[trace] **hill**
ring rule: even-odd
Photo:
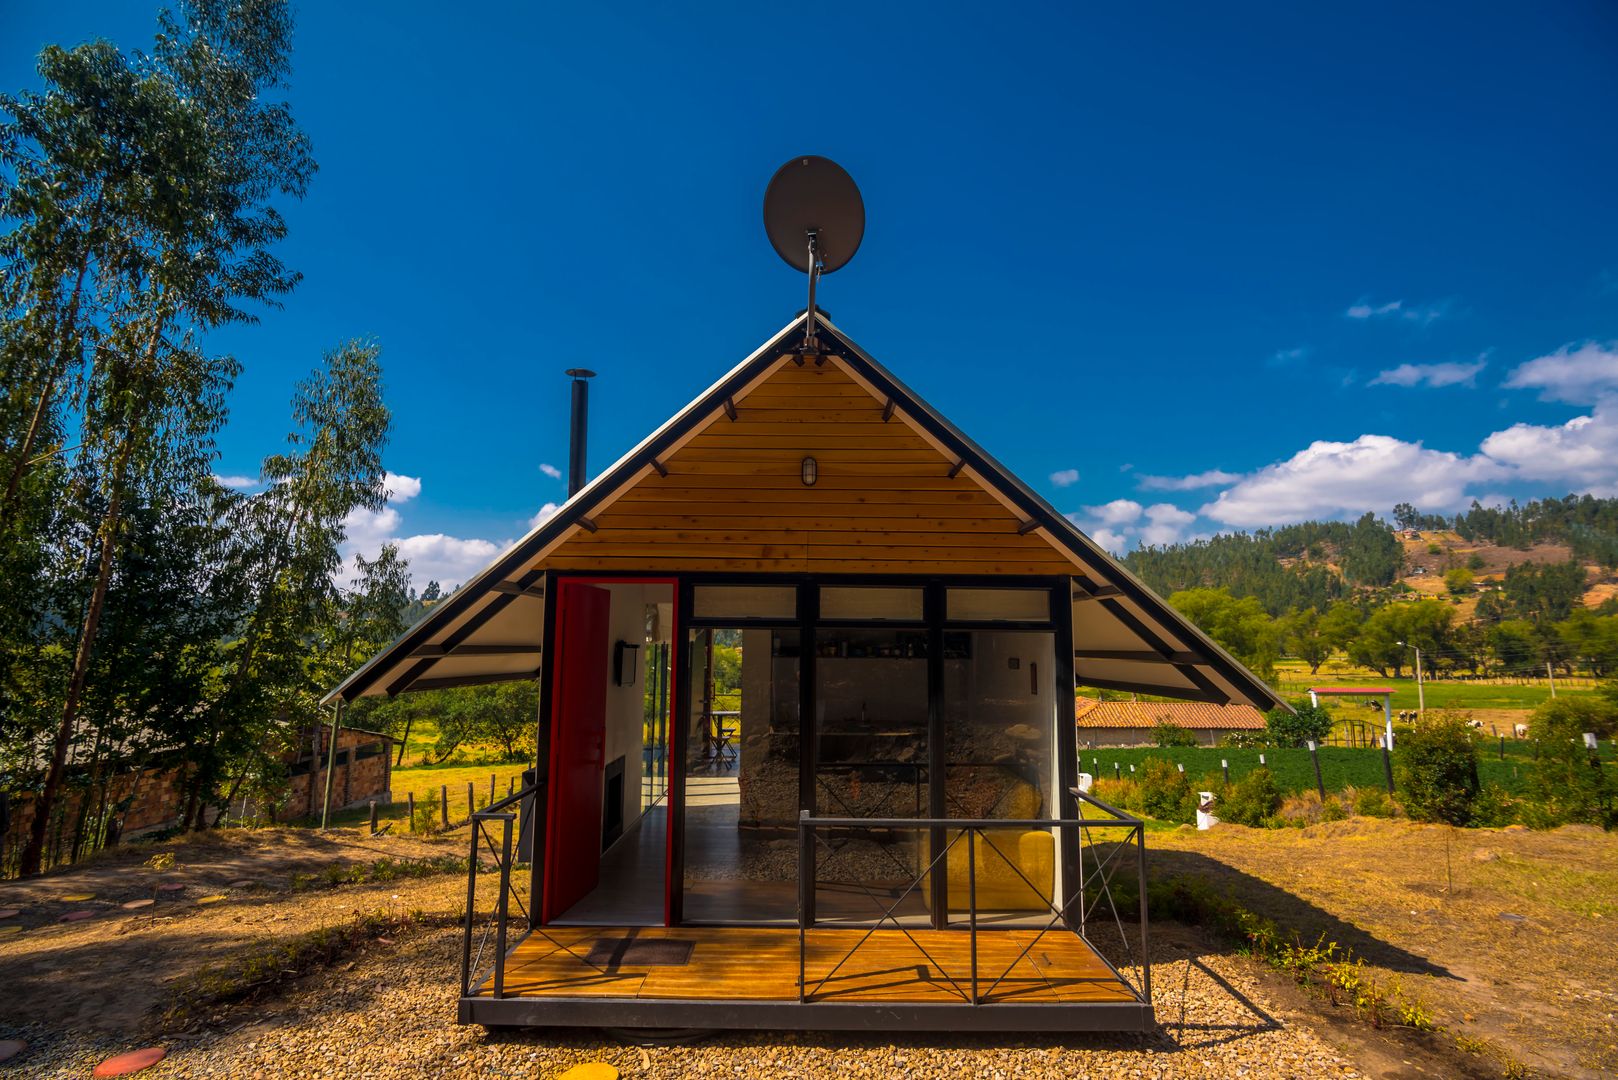
[[[1455,517],[1423,514],[1406,504],[1396,507],[1392,524],[1368,512],[1354,523],[1315,521],[1161,547],[1145,547],[1127,554],[1124,564],[1163,595],[1194,588],[1226,588],[1236,597],[1253,596],[1273,617],[1312,607],[1320,611],[1340,600],[1379,601],[1406,594],[1453,601],[1461,618],[1469,619],[1525,567],[1557,568],[1556,573],[1584,577],[1580,590],[1583,606],[1593,608],[1618,598],[1618,500],[1583,495],[1496,507],[1474,506]]]

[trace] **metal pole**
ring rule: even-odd
[[[587,452],[588,379],[594,377],[595,372],[582,368],[576,368],[565,371],[572,378],[568,494],[569,499],[585,486],[587,476],[586,458]]]
[[[1139,904],[1141,932],[1141,953],[1143,992],[1145,1003],[1151,1004],[1152,998],[1150,963],[1149,959],[1148,904],[1146,861],[1144,837],[1144,824],[1135,828],[1138,845]]]
[[[475,822],[470,832],[470,849],[468,873],[468,885],[462,956],[462,991],[463,997],[470,992],[472,937],[476,895],[475,891],[478,866],[478,830]]]
[[[321,829],[325,830],[327,826],[333,786],[342,699],[340,697],[333,705],[333,717],[328,755],[321,823]]]
[[[798,834],[799,849],[798,890],[799,957],[800,967],[798,984],[800,1005],[806,1001],[806,977],[805,970],[806,932],[809,916],[809,881],[812,874],[813,854],[807,820],[809,815],[807,810],[800,810]]]
[[[502,853],[497,911],[495,966],[493,995],[496,999],[503,997],[503,978],[506,955],[506,938],[512,845],[512,816],[508,814],[503,818],[502,843]]]
[[[1317,743],[1309,739],[1306,744],[1310,754],[1317,783],[1317,790],[1323,803],[1325,796],[1322,773],[1318,756]]]
[[[1391,762],[1391,753],[1387,745],[1383,745],[1382,753],[1387,787],[1389,794],[1393,794],[1395,789],[1393,768]]]
[[[975,829],[967,828],[969,920],[969,942],[971,985],[971,1005],[979,1005],[978,988],[977,922],[975,887]]]

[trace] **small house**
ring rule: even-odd
[[[539,681],[536,774],[523,790],[474,817],[472,874],[460,998],[461,1021],[493,1025],[925,1030],[1145,1030],[1153,1024],[1144,911],[1110,909],[1109,875],[1124,873],[1141,896],[1145,833],[1139,822],[1080,793],[1071,703],[1078,684],[1266,710],[1275,694],[824,317],[799,315],[334,690],[329,702],[504,680]]]
[[[1263,732],[1266,728],[1265,715],[1248,702],[1233,701],[1225,703],[1174,701],[1102,700],[1082,696],[1077,698],[1075,713],[1079,748],[1139,746],[1155,744],[1158,725],[1169,725],[1190,733],[1200,746],[1216,746],[1231,734]]]

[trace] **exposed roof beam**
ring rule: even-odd
[[[1173,652],[1167,656],[1151,650],[1123,650],[1083,649],[1074,649],[1074,658],[1084,660],[1105,660],[1150,663],[1160,663],[1166,660],[1175,664],[1189,664],[1206,663],[1205,659],[1192,652]]]
[[[657,472],[660,477],[666,478],[668,475],[668,471],[665,465],[656,457],[652,457],[649,462],[652,468]]]
[[[502,594],[514,596],[524,596],[536,598],[543,598],[546,590],[541,586],[524,586],[518,582],[502,581],[491,586],[491,591]]]
[[[966,462],[964,458],[958,460],[951,467],[948,473],[949,478],[954,479],[965,468]]]
[[[890,421],[894,413],[896,406],[895,400],[890,397],[886,402],[883,411],[882,418],[884,422]]]
[[[1136,682],[1088,677],[1079,674],[1076,679],[1077,685],[1127,692],[1143,693],[1186,700],[1200,701],[1215,704],[1229,704],[1229,699],[1223,695],[1192,688],[1168,687],[1152,685]]]
[[[1018,535],[1026,535],[1036,530],[1041,527],[1041,522],[1031,519],[1020,524],[1017,531]]]
[[[541,673],[541,668],[529,671],[489,675],[474,675],[417,680],[407,688],[411,691],[420,691],[449,688],[470,685],[480,685],[498,682],[519,681],[538,678]]]
[[[432,644],[422,646],[410,653],[411,657],[486,656],[517,655],[540,655],[541,647],[537,644],[486,644],[464,643],[455,645]]]
[[[738,415],[736,407],[732,398],[728,397],[724,401],[724,410],[729,420],[735,421]]]

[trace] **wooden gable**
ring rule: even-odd
[[[597,571],[736,571],[745,572],[1026,575],[1067,575],[1075,564],[1037,532],[1020,532],[1023,520],[907,420],[853,377],[835,357],[818,366],[784,359],[734,401],[734,419],[723,410],[659,462],[668,475],[650,469],[591,519],[596,531],[576,530],[534,567]],[[808,455],[818,461],[818,481],[810,488],[801,481],[802,459]]]

